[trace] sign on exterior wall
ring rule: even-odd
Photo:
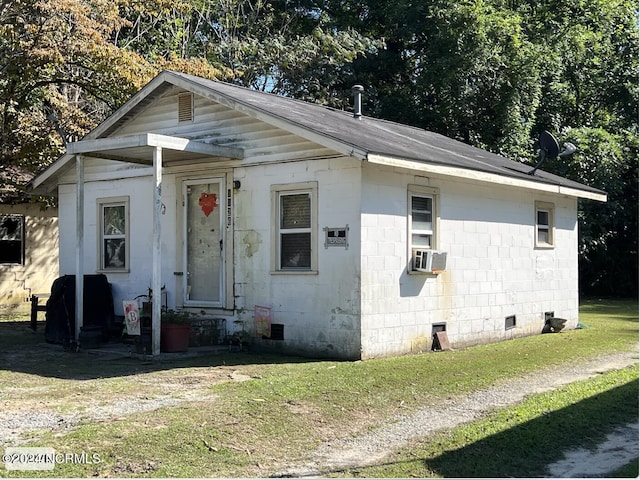
[[[254,311],[256,331],[257,336],[271,337],[271,307],[260,306],[256,305]]]
[[[348,224],[344,227],[324,227],[323,229],[325,233],[325,242],[324,244],[325,248],[334,247],[342,247],[348,250],[348,231],[349,229]]]

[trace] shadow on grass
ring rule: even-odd
[[[559,410],[547,414],[503,432],[495,434],[481,440],[454,450],[448,451],[437,457],[424,460],[425,467],[443,477],[532,477],[545,476],[547,465],[563,458],[563,452],[575,446],[594,447],[613,428],[638,419],[638,381],[633,381]]]
[[[565,452],[574,448],[595,448],[615,428],[638,420],[638,381],[632,381],[593,396],[561,409],[545,414],[527,422],[476,441],[472,438],[483,433],[472,432],[464,426],[452,431],[451,438],[435,438],[413,447],[411,453],[401,454],[398,460],[361,468],[323,472],[332,476],[348,473],[347,477],[354,476],[360,478],[424,477],[463,478],[527,478],[548,476],[547,466],[562,459]],[[464,443],[468,441],[473,442],[431,457],[429,449],[440,451],[450,443]]]
[[[180,368],[270,364],[303,363],[326,360],[320,360],[269,353],[262,353],[227,351],[195,355],[167,354],[162,358],[147,357],[143,358],[91,353],[86,351],[74,352],[65,352],[61,344],[47,344],[44,337],[44,322],[39,322],[35,333],[30,329],[28,321],[0,321],[0,371],[4,370],[54,378],[80,380],[126,376]]]
[[[591,299],[581,299],[580,313],[588,315],[612,316],[619,320],[624,320],[638,323],[639,315],[639,303],[637,299],[618,299],[614,300],[590,298]]]

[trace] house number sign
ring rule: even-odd
[[[227,228],[230,228],[232,221],[232,198],[231,189],[227,189],[227,203],[226,208],[227,224]]]
[[[342,247],[348,250],[348,232],[349,228],[347,224],[345,227],[324,227],[323,229],[325,233],[325,241],[324,245],[327,250],[330,247]]]

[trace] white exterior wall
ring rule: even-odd
[[[254,331],[253,314],[256,305],[272,307],[272,323],[284,325],[284,341],[255,339],[266,346],[312,355],[345,358],[360,358],[360,327],[359,323],[360,303],[359,276],[360,260],[360,162],[354,159],[340,158],[246,167],[235,169],[234,176],[242,182],[242,186],[235,196],[236,217],[234,248],[236,306],[239,310],[239,319],[245,322],[245,330]],[[301,182],[318,182],[318,238],[317,242],[318,266],[317,274],[271,272],[271,259],[275,254],[272,236],[271,185],[292,184]],[[349,225],[348,249],[340,247],[324,248],[324,227],[343,227]]]
[[[209,310],[213,314],[226,317],[228,330],[243,328],[253,336],[255,305],[272,308],[272,323],[284,325],[284,340],[254,340],[271,347],[316,356],[363,358],[429,350],[433,324],[445,322],[451,344],[461,346],[541,332],[545,311],[569,319],[569,328],[577,323],[578,305],[576,199],[449,177],[418,178],[409,171],[374,165],[348,158],[196,95],[193,122],[178,123],[176,114],[177,96],[182,90],[173,88],[150,104],[146,110],[121,126],[113,136],[145,132],[216,139],[216,143],[245,149],[245,159],[200,159],[195,163],[176,160],[163,171],[162,197],[165,211],[162,217],[162,283],[167,287],[169,308],[181,307],[180,255],[181,201],[179,190],[182,180],[226,175],[227,189],[233,180],[240,180],[241,188],[233,194],[233,245],[227,252],[232,300],[223,311]],[[151,167],[87,158],[85,170],[85,274],[96,273],[98,266],[97,199],[130,196],[130,272],[106,274],[113,287],[116,314],[122,314],[122,300],[145,294],[151,283],[153,186]],[[318,269],[316,273],[275,273],[270,270],[273,255],[271,185],[317,182],[318,194],[317,249]],[[437,276],[408,273],[407,218],[407,185],[418,184],[440,189],[437,204],[440,218],[437,248],[449,252],[447,271]],[[61,179],[59,187],[60,231],[60,274],[75,274],[75,175],[72,167]],[[555,203],[555,249],[545,250],[534,249],[534,205],[536,201]],[[324,227],[334,228],[349,225],[349,248],[324,247]],[[505,331],[504,316],[517,315],[516,328]]]
[[[145,113],[122,126],[115,134],[121,135],[148,131],[172,135],[205,137],[212,136],[217,144],[239,147],[244,150],[245,158],[241,161],[217,161],[208,167],[213,176],[217,167],[231,169],[233,179],[241,181],[241,188],[233,194],[234,223],[233,256],[233,273],[232,285],[234,305],[224,313],[228,314],[227,327],[231,331],[243,328],[252,335],[255,331],[254,310],[256,305],[272,307],[272,323],[284,325],[284,341],[254,339],[269,346],[313,355],[347,358],[360,358],[359,230],[360,214],[360,162],[351,158],[339,158],[335,152],[204,98],[195,95],[194,122],[175,124],[176,99],[181,89],[172,89],[146,109]],[[318,182],[318,234],[317,238],[318,274],[271,273],[271,259],[275,254],[272,237],[271,185],[289,183]],[[340,227],[349,224],[349,249],[324,248],[324,227]],[[163,278],[182,268],[170,266],[163,258]],[[172,229],[171,216],[168,210],[163,220],[163,232]],[[176,181],[165,175],[163,184],[169,186]],[[163,251],[167,236],[163,233]],[[233,318],[243,323],[232,324]],[[163,200],[167,189],[163,185]]]
[[[362,228],[362,308],[363,358],[427,350],[431,346],[432,324],[445,322],[449,341],[458,347],[507,339],[519,336],[540,333],[544,324],[544,312],[552,311],[556,316],[568,319],[568,329],[576,326],[578,319],[578,277],[576,199],[525,190],[444,178],[418,178],[405,171],[367,166],[364,174]],[[447,270],[439,275],[407,274],[407,190],[410,183],[438,188],[439,231],[437,248],[448,252]],[[534,248],[535,200],[555,204],[555,248],[551,250]],[[505,316],[516,315],[516,328],[505,330]]]
[[[123,315],[122,300],[131,300],[137,296],[146,294],[151,285],[152,273],[152,244],[153,218],[151,214],[153,207],[153,185],[151,176],[124,178],[117,181],[90,181],[85,184],[85,227],[84,250],[84,274],[105,273],[109,281],[112,285],[116,315]],[[102,199],[129,196],[129,231],[130,265],[129,272],[100,272],[98,255],[100,250],[98,243],[98,199]],[[175,182],[172,175],[166,175],[163,184],[163,204],[167,207],[162,218],[162,271],[163,285],[167,285],[169,308],[175,308],[176,303],[174,283],[176,240],[176,207]],[[60,275],[74,275],[76,266],[76,212],[75,185],[60,185],[59,190],[60,234]],[[92,170],[88,164],[87,170]]]

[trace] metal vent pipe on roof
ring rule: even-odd
[[[354,98],[354,113],[353,115],[355,119],[360,119],[362,115],[361,109],[362,111],[362,92],[364,91],[364,87],[361,85],[355,85],[351,88]]]

